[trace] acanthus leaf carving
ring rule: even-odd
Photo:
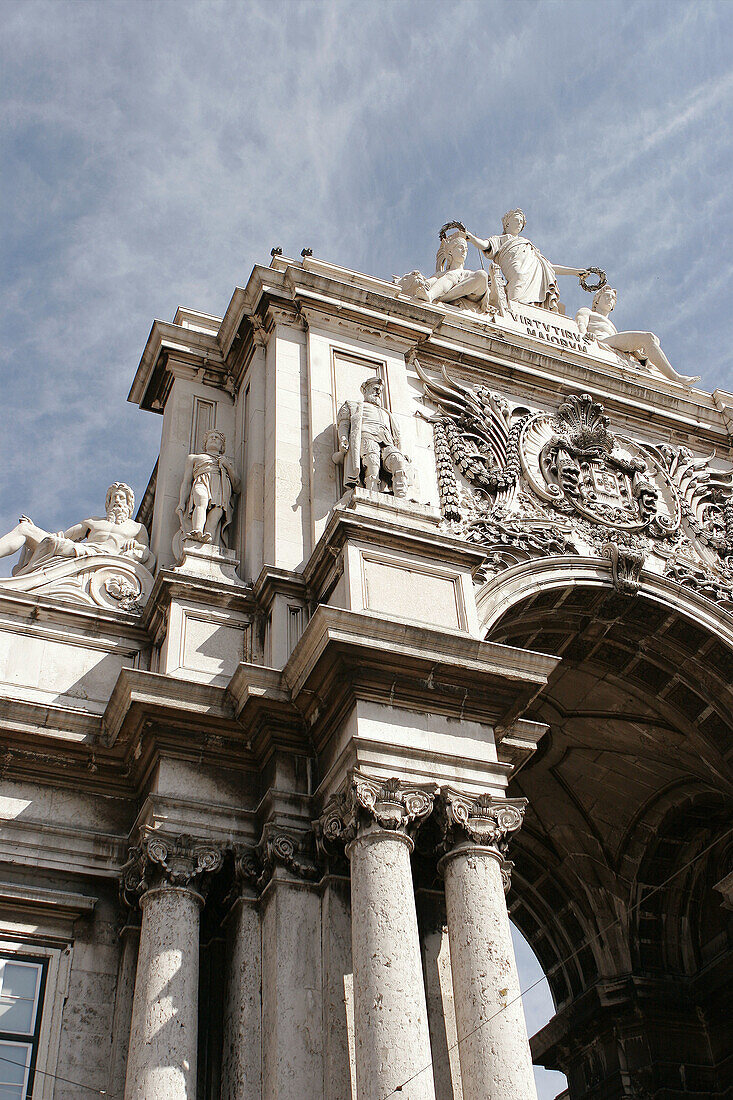
[[[419,825],[432,811],[436,789],[434,785],[416,785],[394,778],[378,781],[352,770],[345,790],[331,797],[315,827],[321,849],[330,854],[341,845],[346,845],[356,838],[361,828],[371,826],[406,835]]]
[[[130,848],[128,858],[121,871],[121,895],[127,905],[134,906],[149,889],[160,887],[184,887],[200,893],[206,889],[210,876],[220,869],[223,859],[223,851],[218,845],[197,840],[187,835],[168,837],[156,831],[147,831],[138,844]]]
[[[508,849],[512,836],[521,828],[527,803],[526,799],[505,799],[486,793],[471,796],[445,786],[440,792],[439,805],[443,831],[443,850],[447,853],[460,850],[468,845],[476,845],[490,850],[499,862],[505,891],[510,889],[512,864],[508,857]]]
[[[636,595],[640,587],[640,575],[646,561],[646,556],[642,550],[634,547],[621,545],[617,542],[610,541],[603,546],[604,555],[610,559],[614,585],[619,592],[628,595]]]

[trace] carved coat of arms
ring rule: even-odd
[[[625,593],[637,590],[642,569],[650,568],[711,598],[733,605],[733,472],[714,468],[711,459],[697,460],[684,448],[643,443],[614,432],[602,404],[586,393],[568,396],[555,413],[534,411],[510,403],[484,386],[471,387],[457,381],[443,366],[439,376],[430,375],[415,361],[426,397],[435,410],[432,416],[439,492],[444,519],[456,534],[487,547],[482,577],[487,580],[505,568],[532,557],[580,554],[610,558],[614,582]]]

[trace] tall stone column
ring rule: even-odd
[[[121,950],[114,1009],[112,1045],[108,1078],[108,1093],[113,1096],[122,1094],[124,1086],[130,1036],[132,1010],[140,935],[140,925],[127,922],[121,930],[120,935]]]
[[[397,1090],[405,1100],[435,1100],[431,1056],[431,1049],[410,858],[414,845],[408,831],[432,811],[433,789],[417,788],[393,778],[381,783],[352,772],[346,792],[330,802],[319,824],[326,845],[337,839],[346,840],[351,869],[352,942],[357,1093],[360,1100],[383,1100]]]
[[[124,1100],[195,1100],[197,1068],[199,960],[199,924],[203,897],[200,893],[204,877],[220,867],[222,855],[214,846],[196,843],[187,837],[167,838],[151,832],[133,852],[123,871],[125,895],[138,894],[142,916]]]
[[[441,793],[448,851],[438,865],[445,878],[446,907],[463,1093],[464,1100],[536,1100],[536,1088],[505,899],[512,864],[506,858],[509,835],[521,826],[526,800],[502,800],[487,794],[472,799],[445,787]]]
[[[235,883],[236,897],[226,921],[228,956],[222,1068],[221,1100],[255,1100],[262,1096],[261,1016],[262,1010],[262,965],[261,922],[255,885],[261,873],[257,858],[252,850],[238,852],[235,862]]]

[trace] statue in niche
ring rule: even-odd
[[[225,456],[225,436],[216,429],[210,429],[204,437],[204,453],[189,454],[181,487],[177,512],[180,518],[181,530],[175,541],[185,539],[227,548],[227,529],[231,523],[234,509],[234,497],[240,492],[240,480],[234,469],[232,462]]]
[[[40,528],[24,515],[14,529],[0,539],[0,557],[9,556],[21,550],[21,557],[12,571],[14,577],[30,574],[60,560],[110,555],[131,559],[150,569],[154,566],[154,556],[149,548],[147,532],[144,525],[131,518],[134,511],[134,495],[130,486],[117,481],[108,488],[105,503],[105,517],[90,517],[62,532],[50,533]]]
[[[407,497],[408,481],[407,457],[402,451],[399,431],[396,420],[382,405],[383,381],[379,376],[369,377],[361,386],[363,401],[345,401],[337,413],[339,449],[333,456],[334,463],[344,463],[344,486],[349,488],[362,484],[368,491],[383,492],[382,482],[390,483],[394,497],[403,498]]]
[[[395,280],[405,293],[417,300],[430,303],[441,302],[480,313],[489,313],[489,279],[486,271],[468,271],[464,267],[468,252],[468,242],[465,230],[457,223],[451,223],[457,226],[457,232],[447,235],[445,231],[449,226],[442,229],[440,243],[436,258],[436,269],[433,277],[427,278],[417,270]]]
[[[507,211],[502,220],[503,234],[483,239],[466,230],[466,238],[498,265],[506,281],[506,294],[509,301],[538,306],[559,313],[559,292],[556,275],[567,275],[584,276],[589,269],[579,269],[551,264],[528,239],[520,235],[526,224],[526,217],[521,209]]]
[[[689,387],[699,380],[699,376],[687,376],[678,373],[672,366],[661,348],[659,339],[652,332],[630,331],[619,332],[610,320],[609,315],[616,305],[617,291],[606,283],[595,294],[590,308],[584,307],[579,310],[575,319],[582,336],[596,340],[600,344],[631,355],[636,359],[650,363],[655,367],[668,379]]]

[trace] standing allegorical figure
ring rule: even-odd
[[[181,537],[226,548],[226,531],[232,520],[234,508],[234,498],[240,491],[240,480],[235,471],[232,463],[224,454],[226,442],[223,434],[215,428],[207,432],[204,438],[204,452],[189,454],[179,496],[177,511],[181,524]]]
[[[618,332],[614,324],[609,320],[609,315],[616,305],[617,293],[615,289],[606,284],[595,293],[591,308],[584,307],[579,310],[575,319],[582,336],[594,339],[599,343],[648,362],[657,368],[666,378],[689,387],[699,380],[699,376],[690,376],[679,374],[672,366],[661,348],[659,338],[651,332],[637,331],[626,331]]]
[[[21,551],[21,556],[13,571],[13,576],[24,575],[59,559],[70,559],[110,555],[134,559],[150,569],[155,559],[149,548],[147,532],[144,525],[132,519],[134,508],[134,495],[132,489],[124,483],[116,482],[108,488],[105,503],[105,517],[90,517],[62,532],[50,533],[40,528],[24,515],[14,529],[0,539],[0,558]]]
[[[559,313],[559,290],[557,284],[557,275],[583,276],[588,269],[579,269],[551,264],[528,239],[520,235],[526,224],[526,217],[521,209],[507,211],[502,220],[503,234],[483,239],[466,230],[466,237],[499,266],[506,281],[506,292],[509,300],[524,304],[539,306]]]
[[[333,457],[335,463],[344,462],[344,485],[348,488],[361,484],[363,467],[363,484],[368,491],[382,492],[382,477],[392,485],[394,497],[406,497],[408,486],[407,457],[402,451],[399,431],[396,420],[381,404],[383,385],[382,379],[376,376],[368,379],[361,385],[363,401],[345,401],[337,414],[337,426],[339,449]]]

